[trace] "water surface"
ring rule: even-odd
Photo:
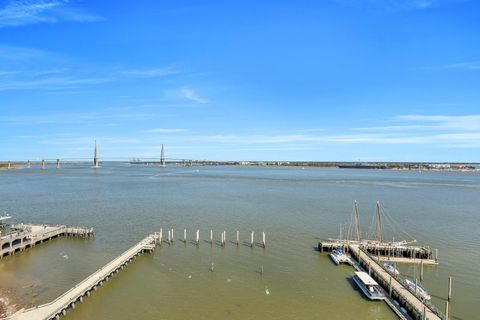
[[[95,239],[58,239],[0,261],[0,285],[17,308],[51,301],[142,238],[160,228],[175,227],[175,243],[156,249],[153,255],[143,255],[68,315],[70,319],[301,319],[396,319],[384,303],[367,301],[351,283],[352,269],[346,266],[335,267],[327,257],[313,250],[319,239],[338,236],[340,224],[348,222],[354,198],[360,203],[362,230],[366,234],[371,223],[376,200],[381,200],[386,212],[396,223],[385,227],[385,238],[414,239],[439,250],[440,265],[426,267],[424,284],[430,289],[433,303],[443,308],[449,274],[454,278],[453,298],[450,309],[456,319],[475,319],[480,287],[480,258],[477,247],[480,241],[478,201],[480,193],[480,177],[478,173],[378,171],[360,170],[241,167],[174,167],[132,166],[125,164],[106,163],[100,170],[78,167],[42,170],[37,168],[0,172],[0,208],[12,214],[16,221],[91,226],[96,228]],[[262,230],[267,233],[267,249],[229,243],[224,248],[201,241],[200,247],[178,241],[186,227],[190,241],[199,228],[202,241],[209,237],[209,230],[213,228],[216,240],[225,229],[229,240],[233,240],[235,231],[240,230],[241,241],[249,241],[250,230],[256,231],[256,240],[260,241]],[[400,266],[401,272],[413,276],[412,266]],[[208,269],[214,263],[214,272]]]

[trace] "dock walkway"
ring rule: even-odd
[[[76,227],[71,227],[63,225],[46,225],[24,224],[13,224],[11,227],[11,231],[5,234],[0,233],[0,259],[7,256],[10,256],[16,253],[35,246],[44,242],[61,236],[84,237],[89,237],[94,235],[94,228]]]
[[[83,296],[89,296],[91,291],[94,291],[112,276],[119,271],[142,252],[151,252],[155,247],[156,235],[150,235],[132,247],[103,267],[53,301],[49,303],[28,309],[22,309],[5,319],[7,320],[36,320],[59,319],[61,315],[65,315],[68,308],[75,308],[75,304],[83,301]]]
[[[401,283],[394,277],[393,277],[379,264],[361,249],[358,244],[350,244],[349,247],[350,251],[357,259],[359,263],[369,267],[373,273],[382,284],[384,288],[388,288],[392,291],[392,295],[394,294],[398,296],[399,300],[408,306],[421,318],[427,320],[444,320],[431,307],[425,304],[411,292]]]

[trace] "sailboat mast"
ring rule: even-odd
[[[354,226],[355,230],[355,240],[359,242],[360,242],[360,229],[359,214],[357,201],[355,200],[354,204],[355,224]]]
[[[376,240],[380,242],[384,241],[383,240],[383,228],[381,218],[380,206],[380,202],[378,201],[377,200],[376,207]]]

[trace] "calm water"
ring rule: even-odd
[[[395,319],[393,313],[382,303],[366,301],[351,283],[352,268],[335,267],[327,257],[313,250],[320,238],[338,236],[339,224],[349,220],[353,199],[359,200],[363,232],[367,231],[373,216],[375,200],[379,199],[397,225],[384,228],[387,238],[408,238],[402,231],[406,231],[421,243],[439,249],[440,266],[425,268],[425,284],[430,290],[433,302],[443,309],[448,275],[454,276],[453,299],[450,312],[457,319],[477,319],[480,287],[479,221],[480,175],[476,173],[369,171],[354,170],[236,167],[134,167],[124,164],[105,164],[101,170],[95,171],[87,168],[29,169],[0,172],[0,209],[13,214],[16,221],[94,226],[98,232],[93,240],[59,239],[0,261],[0,288],[17,308],[49,302],[148,234],[170,226],[176,228],[175,238],[182,237],[185,227],[191,240],[196,229],[200,229],[201,238],[208,239],[211,227],[218,240],[222,230],[227,230],[227,240],[233,240],[235,230],[240,230],[241,241],[249,241],[249,230],[255,230],[259,241],[262,230],[267,234],[267,249],[229,244],[224,248],[202,242],[199,247],[177,241],[173,245],[155,249],[154,255],[143,255],[74,311],[69,312],[69,319],[351,319]],[[412,267],[401,266],[402,273],[413,275]],[[208,270],[213,262],[215,266],[214,273]],[[258,272],[263,264],[264,276]]]

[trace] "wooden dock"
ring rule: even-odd
[[[10,231],[5,234],[0,234],[0,259],[7,256],[10,256],[16,253],[35,246],[49,240],[63,236],[76,237],[90,237],[94,235],[94,228],[76,227],[71,227],[63,225],[46,225],[24,224],[14,224],[10,226]]]
[[[344,247],[347,251],[350,245],[361,245],[363,250],[380,260],[385,261],[390,261],[400,263],[420,263],[432,265],[438,265],[438,260],[436,256],[434,257],[432,252],[428,247],[409,245],[401,245],[389,243],[379,243],[375,241],[368,241],[362,240],[361,242],[349,240],[330,239],[319,242],[318,249],[321,252],[325,251],[329,252],[339,247]]]
[[[375,259],[357,244],[349,244],[349,250],[352,255],[365,270],[369,270],[369,272],[385,290],[389,292],[390,297],[395,298],[400,304],[405,306],[405,308],[415,319],[436,320],[443,320],[444,316],[428,304],[425,304],[398,279],[389,274]],[[392,303],[391,299],[387,299],[387,305],[388,302]]]
[[[22,309],[4,320],[38,320],[59,319],[61,315],[66,315],[67,309],[76,307],[76,304],[83,302],[84,297],[89,296],[92,291],[94,291],[105,282],[109,280],[113,275],[121,270],[130,262],[143,252],[152,252],[155,247],[156,235],[150,235],[129,249],[109,263],[97,271],[53,301],[49,303],[28,309]]]

